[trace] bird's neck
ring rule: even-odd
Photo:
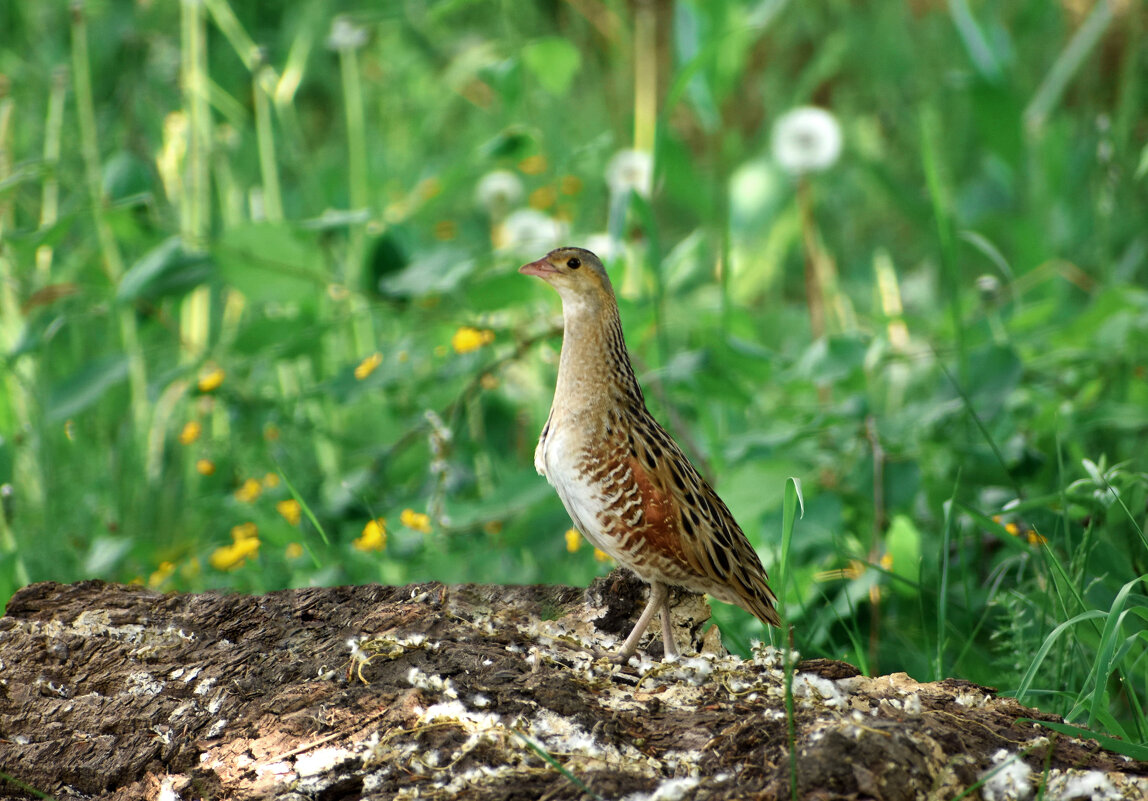
[[[591,306],[576,299],[563,299],[564,331],[555,398],[560,399],[574,411],[584,411],[621,404],[636,404],[644,409],[644,399],[633,370],[623,336],[620,318],[616,304],[612,301],[602,306]]]

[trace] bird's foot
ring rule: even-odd
[[[636,655],[634,652],[628,653],[621,651],[609,651],[598,648],[592,648],[591,651],[595,661],[604,660],[615,665],[627,665],[632,657]]]

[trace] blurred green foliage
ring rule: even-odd
[[[0,437],[0,595],[32,580],[107,577],[176,591],[223,587],[255,592],[321,582],[585,582],[610,568],[572,537],[563,507],[532,467],[533,446],[550,402],[559,344],[558,299],[513,269],[559,243],[603,248],[618,290],[627,340],[653,411],[711,478],[780,584],[800,650],[925,679],[959,674],[1130,739],[1144,739],[1148,489],[1148,273],[1145,6],[1122,2],[793,3],[783,0],[498,4],[471,2],[239,4],[106,1],[0,5]],[[771,128],[787,110],[811,104],[831,110],[841,127],[845,149],[831,169],[794,177],[772,157]],[[617,152],[636,147],[653,150],[652,191],[618,191]],[[800,477],[806,509],[781,565],[782,501],[788,476]],[[721,606],[714,611],[733,649],[767,633],[742,611]]]

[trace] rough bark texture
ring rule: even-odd
[[[791,765],[781,653],[764,647],[750,660],[707,654],[673,664],[648,661],[621,669],[593,656],[586,648],[615,649],[641,604],[642,586],[618,571],[590,588],[414,585],[300,589],[256,597],[220,594],[172,595],[98,582],[31,585],[13,596],[0,623],[0,771],[20,782],[0,781],[0,797],[32,797],[29,787],[58,798],[155,799],[571,799],[592,797],[678,799],[790,799]],[[965,681],[919,684],[902,674],[867,679],[845,664],[815,660],[799,663],[794,682],[797,794],[810,799],[950,799],[1000,767],[971,798],[1029,798],[1043,782],[1046,798],[1148,797],[1148,766],[1105,752],[1096,743],[1059,737],[1021,718],[1057,720]],[[714,636],[698,640],[709,612],[699,598],[681,595],[677,607],[679,644],[714,650]]]

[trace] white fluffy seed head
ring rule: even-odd
[[[523,184],[515,173],[505,170],[495,170],[484,175],[478,182],[475,192],[476,203],[494,217],[503,217],[509,209],[517,205],[521,200],[524,193]]]
[[[653,158],[649,152],[640,150],[621,150],[611,158],[606,171],[606,180],[611,194],[622,194],[632,190],[642,197],[649,197],[653,183]]]
[[[799,107],[784,114],[774,124],[772,134],[772,152],[777,163],[787,172],[796,175],[822,171],[833,165],[839,157],[842,149],[842,132],[837,120],[829,111],[815,107]]]

